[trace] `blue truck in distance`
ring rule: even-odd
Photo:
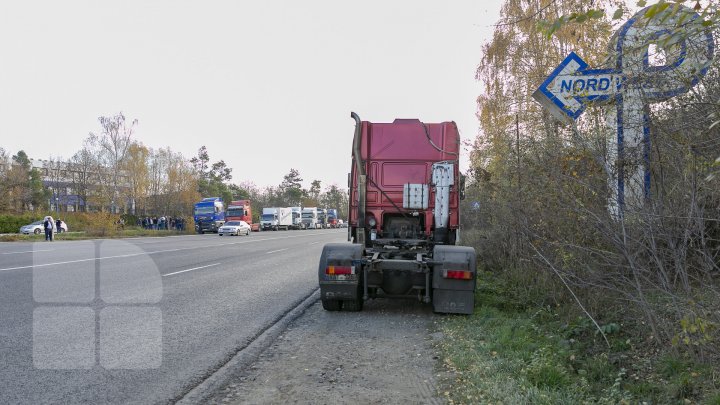
[[[194,205],[194,213],[195,229],[197,233],[213,232],[217,233],[218,229],[225,223],[225,208],[222,198],[218,197],[209,197],[202,200]]]
[[[327,224],[329,228],[336,228],[338,225],[338,216],[337,209],[327,209]]]

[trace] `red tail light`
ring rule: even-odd
[[[346,266],[328,266],[325,271],[326,275],[351,275],[355,274],[355,269],[354,267]]]
[[[473,274],[471,271],[463,270],[444,270],[444,274],[443,274],[445,278],[465,280],[470,280],[473,278]]]

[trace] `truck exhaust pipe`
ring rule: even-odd
[[[362,123],[359,115],[354,112],[351,112],[351,116],[355,121],[355,129],[353,143],[353,155],[356,165],[356,171],[358,175],[358,221],[355,238],[355,242],[364,246],[365,244],[365,222],[366,200],[366,175],[361,154],[361,149]]]

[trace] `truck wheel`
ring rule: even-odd
[[[342,301],[338,300],[329,300],[323,299],[321,300],[323,308],[327,311],[340,311],[341,307]]]

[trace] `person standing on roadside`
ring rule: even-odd
[[[47,216],[44,221],[45,239],[47,241],[53,241],[53,235],[55,231],[56,227],[55,221],[54,220],[51,216]]]

